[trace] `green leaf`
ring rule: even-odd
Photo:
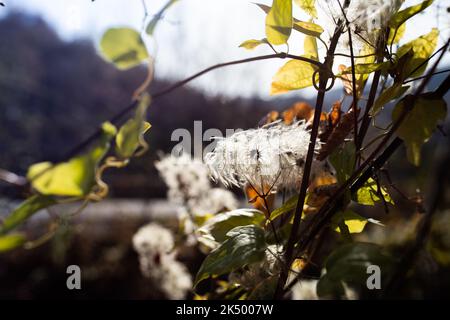
[[[415,15],[422,11],[433,3],[433,0],[427,0],[417,5],[412,6],[398,12],[392,16],[389,22],[389,27],[393,29],[395,29],[402,25],[402,24]]]
[[[47,196],[37,195],[33,195],[20,204],[14,211],[5,218],[0,226],[0,235],[4,234],[17,227],[31,216],[40,210],[41,210],[57,203],[53,198]]]
[[[147,109],[150,103],[150,99],[148,95],[145,95],[141,100],[136,110],[134,118],[130,119],[120,128],[118,133],[116,137],[116,152],[119,157],[123,159],[127,159],[133,156],[137,149],[141,146],[141,142],[143,138],[143,134],[152,126],[145,121]]]
[[[139,32],[131,28],[109,28],[104,34],[101,40],[100,45],[101,52],[105,59],[114,64],[118,69],[125,70],[138,65],[144,60],[149,57],[147,50]]]
[[[423,74],[427,67],[427,63],[424,63],[433,53],[437,45],[438,38],[439,34],[439,30],[437,28],[433,28],[431,32],[407,43],[399,48],[397,52],[397,58],[399,59],[405,55],[411,50],[413,51],[412,57],[408,60],[403,68],[402,73],[403,79],[410,77],[417,77]],[[416,68],[423,64],[419,69]]]
[[[168,9],[174,4],[180,0],[171,0],[166,3],[166,4],[150,21],[147,25],[146,29],[146,33],[151,36],[152,35],[153,35],[155,29],[158,23],[162,18],[166,10]]]
[[[353,288],[357,288],[359,292],[367,292],[368,290],[366,283],[368,277],[367,268],[370,265],[376,265],[380,267],[382,271],[382,288],[384,288],[383,282],[389,278],[388,276],[392,269],[393,263],[393,259],[389,256],[385,254],[379,246],[370,243],[354,242],[342,246],[338,248],[330,254],[325,263],[325,268],[326,272],[319,281],[317,287],[317,293],[320,298],[343,298],[345,295],[345,289],[344,284]]]
[[[305,36],[304,43],[304,56],[306,56],[317,61],[319,60],[318,49],[317,45],[317,41],[315,37],[309,36]]]
[[[332,165],[336,171],[336,176],[339,183],[342,184],[352,175],[355,163],[355,153],[356,155],[354,143],[349,142],[343,144],[343,146],[339,148],[330,155],[329,160]]]
[[[248,50],[252,50],[259,46],[260,45],[269,43],[267,41],[267,39],[263,39],[259,40],[252,39],[250,40],[245,41],[239,45],[239,47],[244,48]]]
[[[312,86],[312,78],[315,71],[317,70],[317,66],[311,64],[307,62],[299,60],[289,60],[285,65],[281,67],[275,75],[272,82],[271,87],[271,95],[279,94]]]
[[[324,31],[324,30],[321,26],[316,24],[312,22],[306,22],[298,20],[294,18],[293,23],[293,29],[304,34],[315,37],[320,37],[320,36]]]
[[[302,9],[309,15],[313,18],[317,18],[317,11],[315,5],[315,0],[294,0],[297,5]]]
[[[269,42],[274,45],[281,45],[286,43],[290,36],[293,25],[292,8],[292,0],[273,0],[273,5],[266,17],[266,37]]]
[[[420,164],[420,151],[422,146],[431,136],[437,126],[438,122],[446,118],[447,108],[445,100],[441,99],[437,99],[430,97],[424,96],[416,100],[416,101],[398,129],[397,133],[400,138],[404,140],[407,150],[407,159],[413,164],[417,166]],[[392,115],[393,120],[396,121],[400,116],[402,114],[405,107],[405,98],[395,106]]]
[[[375,180],[371,178],[369,178],[362,187],[358,189],[354,197],[355,201],[362,205],[368,205],[372,206],[376,203],[382,201],[382,200],[378,193],[378,188],[377,184]],[[384,187],[380,186],[380,191],[385,199],[386,203],[395,204],[393,200],[388,193]]]
[[[401,39],[404,35],[406,28],[406,23],[402,23],[397,29],[390,29],[390,32],[387,44],[392,45],[390,44],[395,44],[399,43]]]
[[[20,246],[26,241],[26,237],[22,234],[20,233],[16,233],[18,234],[13,234],[4,236],[0,236],[0,253],[3,253],[14,249]]]
[[[371,116],[377,115],[379,111],[386,105],[391,101],[400,98],[409,88],[409,86],[402,86],[401,84],[395,83],[390,87],[382,92],[379,96],[375,102],[373,107],[370,112]]]
[[[229,238],[224,241],[221,245],[210,253],[203,262],[196,276],[195,285],[196,285],[202,280],[212,276],[216,276],[224,274],[249,264],[261,261],[265,255],[265,250],[267,245],[264,238],[264,230],[258,226],[252,225],[248,225],[246,226],[240,226],[232,229],[225,235]]]
[[[226,234],[232,229],[239,226],[246,225],[261,225],[265,220],[265,216],[261,211],[254,209],[238,209],[231,211],[227,212],[218,214],[208,220],[202,227],[198,229],[199,234],[207,237],[211,236],[213,240],[220,243],[226,240]]]
[[[35,164],[30,167],[27,174],[27,178],[31,181],[33,188],[43,195],[72,196],[83,196],[89,193],[95,181],[95,173],[96,167],[109,149],[110,141],[116,133],[115,127],[108,122],[102,125],[103,132],[97,143],[88,153],[71,159],[67,162],[60,163],[55,165],[49,162],[44,162]]]

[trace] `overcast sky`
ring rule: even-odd
[[[256,55],[272,53],[270,49],[263,46],[251,52],[237,47],[241,42],[248,39],[264,39],[264,13],[249,0],[180,0],[168,12],[157,28],[154,39],[146,40],[152,53],[156,58],[156,72],[159,77],[181,79],[210,65],[231,60],[244,58]],[[6,0],[6,12],[14,8],[40,15],[52,25],[63,38],[69,40],[82,37],[89,37],[96,43],[107,28],[113,26],[131,26],[141,28],[144,15],[142,0],[76,0]],[[213,94],[217,93],[232,97],[239,96],[248,97],[255,94],[267,99],[272,76],[284,61],[264,61],[218,70],[194,81],[191,85]],[[405,40],[428,32],[439,24],[441,31],[441,42],[449,35],[450,17],[449,13],[436,17],[436,6],[450,7],[450,0],[441,0],[436,2],[428,14],[415,17],[407,26]],[[145,0],[150,15],[157,13],[167,0]],[[297,33],[292,38],[290,52],[301,54],[302,36]],[[296,8],[294,14],[299,18],[308,19]],[[319,19],[326,19],[326,24],[331,23],[329,18],[321,14]],[[411,5],[421,1],[407,0],[405,5]],[[314,90],[303,90],[306,95],[314,95]],[[271,0],[259,0],[260,3],[270,4]]]

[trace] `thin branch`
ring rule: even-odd
[[[427,76],[419,76],[421,77],[414,78],[407,80],[406,80],[402,83],[405,84],[415,81],[420,80],[426,77]],[[433,76],[444,73],[450,72],[450,69],[445,69],[447,70],[443,70],[438,72],[433,73],[432,76]]]
[[[353,110],[353,124],[354,140],[355,148],[357,148],[358,132],[358,96],[356,82],[355,62],[352,37],[350,23],[348,19],[344,9],[339,1],[338,2],[340,8],[345,19],[346,26],[348,35],[350,54],[351,65],[352,87],[352,91],[353,101],[351,107]],[[353,165],[357,164],[355,162]]]
[[[370,111],[374,105],[380,79],[381,75],[381,70],[377,70],[374,74],[368,98],[362,119],[363,119],[359,129],[359,133],[356,145],[356,150],[359,151],[362,145],[370,124]],[[379,63],[383,62],[384,58],[383,53],[383,49],[385,45],[385,37],[381,36],[378,38],[376,52],[377,57],[376,62]],[[385,35],[389,35],[389,28],[386,29]]]
[[[444,53],[446,49],[443,49],[447,47],[447,44],[450,39],[444,44],[444,45],[437,50],[429,57],[425,60],[409,73],[409,74],[406,78],[410,77],[411,76],[422,67],[425,65],[441,51],[444,50]]]
[[[162,90],[153,94],[152,99],[153,101],[183,86],[193,80],[207,73],[217,69],[229,66],[270,59],[285,59],[287,58],[304,61],[315,65],[323,69],[323,64],[318,61],[295,55],[283,53],[277,53],[275,54],[260,56],[217,64],[207,68]],[[66,161],[82,151],[102,134],[102,129],[97,127],[97,130],[65,154],[58,162]],[[115,125],[119,123],[122,118],[134,109],[137,105],[138,102],[135,98],[130,104],[111,117],[108,121]]]
[[[372,56],[374,56],[377,54],[373,53],[372,54],[360,55],[355,55],[354,58],[364,58]],[[340,53],[335,53],[335,56],[341,56],[349,58],[353,57],[352,56],[348,54]]]

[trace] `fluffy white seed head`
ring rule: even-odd
[[[279,123],[256,129],[251,129],[238,132],[229,137],[218,139],[215,149],[205,156],[205,162],[209,168],[212,178],[221,182],[226,186],[234,185],[242,188],[247,183],[260,192],[265,192],[264,189],[271,188],[275,191],[279,189],[297,189],[303,177],[303,169],[309,145],[310,133],[305,122],[301,121],[289,126]],[[317,142],[316,149],[320,145]]]
[[[186,297],[187,292],[191,290],[192,286],[192,280],[191,276],[184,265],[175,259],[175,255],[172,251],[174,244],[174,238],[171,231],[155,223],[151,223],[139,229],[133,237],[133,247],[138,252],[140,268],[143,275],[150,280],[162,292],[170,299],[182,299]]]
[[[347,19],[349,20],[352,31],[358,30],[359,35],[354,35],[353,38],[354,46],[358,49],[358,44],[362,45],[365,41],[360,38],[361,37],[373,44],[375,44],[375,40],[378,33],[382,30],[384,30],[393,14],[397,12],[404,0],[352,0],[346,12]],[[330,20],[331,23],[328,31],[332,34],[336,25],[335,22],[344,17],[338,2],[333,0],[319,0],[318,5]],[[340,45],[345,44],[346,37],[341,39]]]
[[[190,155],[182,154],[177,157],[169,155],[156,162],[155,166],[169,189],[168,192],[168,198],[171,202],[184,205],[188,199],[199,197],[211,188],[209,177],[208,170],[201,160],[193,159]]]

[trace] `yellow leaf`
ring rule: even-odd
[[[443,120],[446,118],[447,108],[445,100],[441,99],[436,99],[423,97],[418,99],[399,127],[397,133],[401,139],[403,139],[407,148],[407,159],[413,164],[417,166],[420,164],[420,151],[423,144],[430,138],[436,127],[439,120]],[[395,107],[392,113],[392,117],[395,122],[403,112],[404,108],[404,100],[401,100]]]
[[[355,201],[362,205],[369,205],[373,206],[376,203],[382,201],[378,191],[380,191],[386,203],[394,204],[394,202],[384,187],[380,186],[380,190],[378,190],[378,186],[375,180],[370,177],[365,184],[361,188],[357,190],[355,197]]]
[[[31,166],[28,171],[27,177],[32,183],[33,188],[43,195],[74,196],[82,196],[89,193],[94,183],[95,177],[95,171],[98,164],[108,149],[110,141],[117,131],[111,123],[106,123],[102,125],[103,133],[98,142],[89,152],[83,155],[75,157],[66,162],[61,163],[54,165],[49,162],[38,163]]]
[[[258,40],[253,39],[245,41],[238,46],[244,48],[248,50],[252,50],[262,44],[267,44],[267,40],[266,39]]]
[[[393,84],[393,85],[382,92],[379,96],[375,102],[373,107],[370,113],[373,116],[377,114],[383,107],[391,101],[400,97],[409,89],[409,86],[403,86],[400,84]]]
[[[398,27],[404,23],[406,21],[412,17],[425,9],[433,3],[433,0],[426,0],[421,3],[407,8],[398,12],[390,18],[389,25],[390,28],[394,29]]]
[[[421,75],[426,69],[427,63],[424,63],[433,53],[437,45],[438,38],[439,34],[439,30],[437,28],[433,28],[431,32],[407,43],[398,49],[397,54],[398,60],[412,50],[412,56],[406,63],[402,72],[404,78],[411,77],[417,77]],[[421,67],[417,69],[420,65]]]
[[[289,60],[285,65],[280,68],[274,77],[272,82],[271,89],[271,93],[272,95],[284,93],[290,91],[308,87],[313,85],[312,78],[314,73],[318,67],[307,62],[299,60]]]
[[[295,0],[295,3],[301,7],[307,14],[314,18],[317,18],[317,11],[315,7],[315,0]]]
[[[266,35],[267,39],[271,44],[276,45],[281,45],[286,43],[290,36],[293,24],[292,9],[292,0],[273,0],[273,5],[266,17]]]
[[[404,35],[406,28],[406,22],[402,24],[396,29],[391,29],[387,43],[390,45],[391,43],[394,44],[400,43],[399,42]]]
[[[367,223],[370,222],[379,225],[384,226],[377,220],[371,219],[367,219],[354,212],[350,210],[346,210],[345,212],[340,211],[333,217],[332,222],[333,229],[337,232],[341,232],[339,224],[343,222],[348,229],[348,233],[361,233],[364,229]]]
[[[38,211],[56,204],[56,202],[53,198],[46,196],[38,195],[34,195],[23,201],[18,207],[17,207],[7,216],[5,217],[0,225],[0,234],[4,234],[12,230],[17,227],[34,214]]]
[[[148,107],[150,103],[150,98],[148,95],[144,95],[141,100],[136,110],[135,116],[127,121],[120,129],[116,137],[116,152],[119,157],[123,159],[127,159],[134,155],[137,149],[141,146],[141,142],[145,133],[151,126],[149,123],[145,122],[146,112]]]
[[[102,54],[105,58],[107,60],[113,63],[118,69],[124,70],[138,65],[149,56],[144,43],[139,33],[135,30],[131,28],[111,28],[106,31],[103,36],[100,43],[100,47]]]
[[[306,22],[298,20],[294,18],[293,23],[293,29],[300,32],[310,36],[319,37],[324,31],[322,27],[312,22]]]
[[[16,233],[18,234],[13,234],[2,236],[0,236],[0,253],[9,251],[18,247],[22,245],[26,240],[25,236],[20,233]]]
[[[313,59],[317,61],[318,61],[319,57],[318,54],[318,50],[316,38],[311,36],[305,36],[304,43],[304,55]]]

